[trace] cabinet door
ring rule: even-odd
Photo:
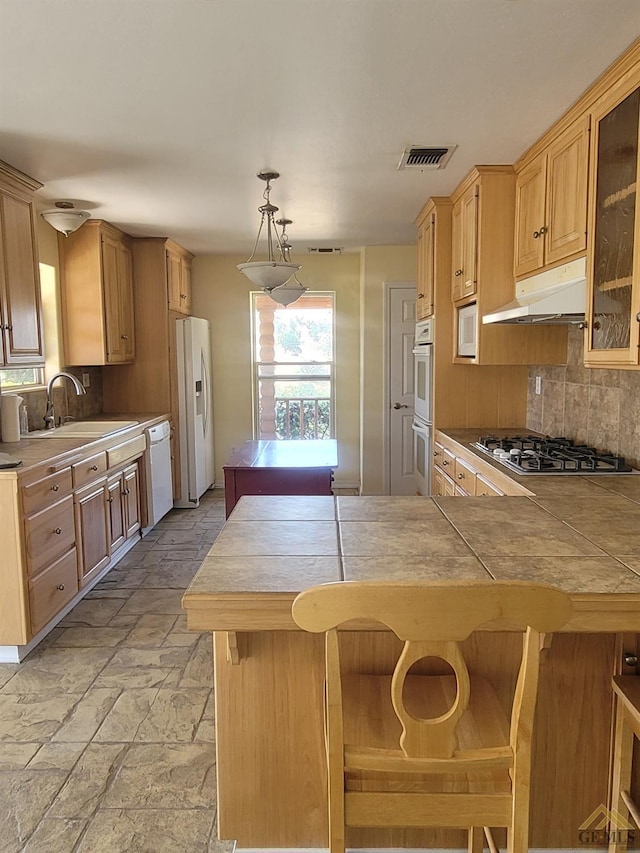
[[[432,214],[424,226],[424,236],[422,248],[424,255],[423,271],[424,279],[424,317],[432,316],[434,309],[434,254],[435,216]]]
[[[477,289],[477,270],[478,198],[479,188],[473,187],[464,197],[462,201],[462,277],[462,296],[466,297],[476,293]]]
[[[106,360],[108,364],[125,362],[125,351],[121,328],[119,269],[121,262],[119,258],[119,243],[108,235],[102,235],[102,270],[104,293],[104,302],[106,334]]]
[[[191,285],[191,259],[184,257],[181,260],[180,270],[181,270],[180,280],[181,284],[180,293],[180,310],[187,315],[191,315],[192,310]]]
[[[0,278],[0,325],[3,325],[4,353],[0,350],[0,363],[15,365],[22,363],[44,363],[39,275],[38,271],[36,242],[32,216],[32,204],[27,200],[8,193],[0,193],[0,257],[1,261]]]
[[[455,301],[463,297],[463,236],[462,201],[458,201],[452,208],[452,299]]]
[[[636,193],[639,171],[638,141],[640,106],[640,87],[615,103],[613,93],[609,102],[603,102],[593,117],[592,151],[590,175],[589,206],[590,246],[588,268],[590,290],[586,363],[591,364],[638,365],[640,282],[637,247],[640,221],[636,208]]]
[[[122,545],[126,538],[125,527],[125,514],[122,477],[120,473],[108,479],[107,484],[107,509],[109,525],[109,543],[111,552],[113,552]]]
[[[110,556],[109,545],[109,527],[107,513],[107,488],[105,480],[76,494],[76,513],[77,545],[79,553],[78,568],[80,587],[84,586],[101,570],[109,563]]]
[[[138,464],[136,463],[125,469],[122,476],[123,482],[123,495],[125,515],[125,533],[127,539],[141,528],[140,496],[140,490],[139,471]]]
[[[586,250],[588,161],[589,151],[589,118],[588,114],[575,122],[549,147],[547,156],[546,203],[545,264],[555,263]]]
[[[121,348],[123,360],[129,362],[135,359],[135,339],[134,316],[133,287],[132,257],[130,248],[123,244],[119,244],[117,253],[118,273],[119,323],[120,328]]]
[[[178,253],[168,250],[166,254],[167,264],[168,296],[169,310],[183,312],[181,296],[182,290],[182,257]]]
[[[432,470],[432,496],[444,496],[445,492],[444,480],[445,478],[443,473],[438,466],[434,463]]]
[[[417,266],[416,289],[416,319],[420,320],[426,317],[424,269],[424,245],[425,239],[424,230],[422,227],[418,230],[417,239]]]
[[[516,187],[515,259],[514,264],[516,277],[526,275],[543,266],[544,262],[544,235],[539,232],[545,225],[546,154],[542,154],[517,175]]]

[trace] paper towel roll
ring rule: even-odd
[[[6,394],[1,396],[0,421],[0,425],[3,442],[16,442],[20,440],[20,433],[19,410],[23,398],[14,394]]]

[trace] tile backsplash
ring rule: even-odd
[[[589,369],[583,366],[583,331],[572,325],[569,329],[567,365],[558,366],[530,366],[528,378],[527,425],[529,429],[551,435],[566,437],[625,457],[631,465],[640,469],[640,370]],[[537,376],[541,377],[541,394],[535,394]]]

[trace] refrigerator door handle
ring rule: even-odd
[[[204,351],[201,349],[201,362],[202,374],[204,379],[203,386],[203,431],[205,436],[208,436],[209,416],[209,376]]]

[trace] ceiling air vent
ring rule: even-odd
[[[343,247],[308,247],[307,251],[311,254],[341,254],[343,251]]]
[[[447,164],[457,146],[451,145],[449,146],[413,146],[405,149],[397,169],[409,169],[430,170],[443,169]]]

